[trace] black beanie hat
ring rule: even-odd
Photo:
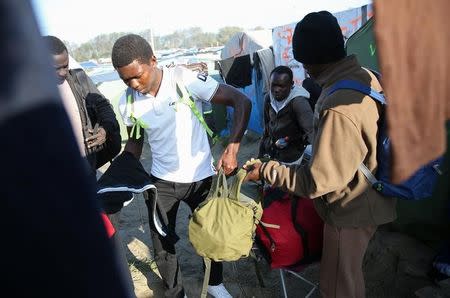
[[[329,11],[322,11],[318,12],[314,12],[307,15],[296,25],[292,42],[294,59],[304,64],[325,64],[335,62],[345,57],[344,39],[339,25],[336,18]]]

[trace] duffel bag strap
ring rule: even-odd
[[[201,298],[206,298],[207,296],[207,290],[210,277],[211,265],[211,259],[208,258],[204,258],[205,269],[205,273],[203,283],[201,294]]]
[[[200,208],[208,203],[210,199],[215,198],[221,198],[225,199],[228,198],[229,192],[226,175],[225,174],[223,170],[224,169],[220,169],[217,174],[217,175],[213,177],[212,184],[210,188],[210,190],[207,197],[196,209]]]
[[[230,186],[229,198],[234,200],[239,201],[240,194],[243,181],[245,178],[247,174],[247,171],[241,168],[237,173],[234,179],[234,181],[231,187]]]
[[[229,194],[227,181],[226,176],[222,168],[218,172],[216,179],[213,180],[213,184],[211,188],[212,192],[210,193],[209,197],[214,197],[227,198]]]

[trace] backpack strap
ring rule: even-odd
[[[203,283],[201,293],[201,298],[206,298],[207,296],[207,290],[210,277],[211,265],[211,259],[205,257],[204,260],[205,267],[205,271]]]
[[[367,166],[363,164],[365,163],[361,163],[358,168],[365,176],[372,186],[376,185],[379,181],[378,180],[375,176],[367,167]]]
[[[354,80],[341,80],[336,83],[332,86],[328,92],[328,96],[332,94],[338,90],[344,89],[348,89],[360,92],[365,95],[369,96],[376,101],[383,105],[387,105],[384,95],[379,92],[375,91],[374,89],[359,82]],[[358,168],[365,176],[370,183],[372,187],[377,185],[379,181],[372,172],[368,169],[364,163],[361,163]]]
[[[185,104],[190,108],[192,112],[196,117],[207,133],[211,138],[214,145],[218,140],[218,135],[215,134],[208,126],[203,116],[200,112],[195,104],[194,100],[184,85],[178,82],[176,84],[176,90],[179,97],[181,103]]]
[[[180,65],[174,69],[174,76],[176,84],[175,85],[176,91],[179,98],[179,102],[187,105],[203,127],[212,140],[212,143],[215,144],[219,140],[219,136],[214,133],[208,126],[201,112],[200,112],[195,104],[195,101],[183,83],[182,76],[182,70]]]
[[[149,127],[141,120],[135,117],[134,112],[134,100],[135,102],[134,92],[132,88],[128,87],[126,90],[126,104],[130,109],[130,118],[133,124],[132,129],[130,135],[130,137],[132,137],[134,133],[136,139],[140,139],[141,135],[140,133],[141,129],[144,129]]]
[[[188,106],[204,128],[211,138],[214,145],[219,139],[219,136],[214,133],[208,126],[202,114],[198,109],[195,104],[194,100],[184,85],[179,81],[181,81],[180,76],[175,73],[176,82],[176,92],[180,99],[179,101],[184,104]],[[134,101],[135,101],[133,88],[132,90],[129,86],[126,90],[126,100],[127,104],[130,108],[130,118],[133,123],[133,126],[130,135],[132,137],[134,133],[137,140],[141,137],[140,130],[143,128],[149,128],[141,119],[135,117],[134,112]]]
[[[374,89],[359,82],[354,80],[341,80],[336,83],[332,86],[328,92],[328,96],[332,94],[338,90],[344,89],[348,89],[360,92],[372,98],[383,105],[386,105],[386,100],[383,94],[374,90]]]

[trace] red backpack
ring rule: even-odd
[[[264,201],[265,205],[260,223],[257,228],[256,233],[256,241],[262,250],[264,256],[269,263],[272,269],[278,268],[295,267],[311,263],[320,259],[322,250],[323,236],[323,222],[317,213],[313,205],[313,200],[306,198],[294,197],[276,188],[270,188],[264,192]]]

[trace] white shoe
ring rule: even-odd
[[[222,282],[221,284],[214,286],[208,285],[207,292],[211,295],[216,298],[233,298],[224,286]]]

